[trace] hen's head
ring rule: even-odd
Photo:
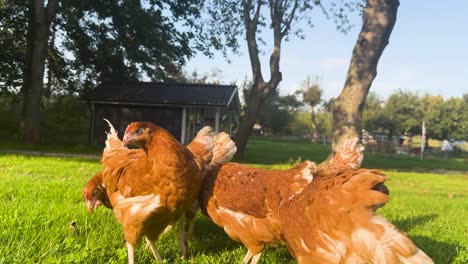
[[[86,202],[87,207],[89,212],[92,213],[94,209],[98,208],[102,204],[109,208],[113,208],[107,196],[106,189],[102,185],[102,177],[98,174],[91,179],[87,184],[83,190],[83,196]]]
[[[124,146],[130,146],[140,148],[144,148],[151,138],[152,134],[158,127],[152,123],[148,122],[131,122],[127,127],[122,141]]]

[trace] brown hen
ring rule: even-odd
[[[332,264],[347,263],[379,263],[383,264],[412,263],[433,263],[430,258],[413,244],[411,240],[383,218],[374,214],[374,210],[389,201],[388,190],[383,184],[387,177],[381,171],[364,169],[337,168],[328,170],[318,170],[312,182],[299,194],[293,197],[281,205],[279,210],[280,222],[283,232],[283,238],[290,252],[300,264],[328,263]]]
[[[200,130],[192,142],[187,147],[193,155],[198,166],[201,176],[203,176],[208,170],[227,162],[232,158],[236,150],[235,144],[226,133],[215,134],[212,128],[207,126]],[[148,166],[148,158],[145,150],[141,149],[136,149],[130,150],[122,146],[122,144],[110,122],[111,131],[106,142],[106,147],[104,150],[104,156],[108,155],[112,152],[113,159],[118,159],[116,168],[121,168],[127,172],[122,173],[118,171],[115,176],[128,175],[131,177],[132,173],[145,172]],[[88,209],[91,212],[102,203],[109,208],[113,208],[107,195],[121,194],[121,190],[115,191],[111,190],[107,190],[103,181],[103,173],[102,171],[89,180],[83,191],[83,195],[86,201]],[[190,208],[179,218],[180,226],[184,226],[185,214],[192,220],[198,207],[196,198]],[[183,256],[186,256],[188,250],[185,235],[184,228],[179,228],[179,243],[181,247]],[[161,259],[152,240],[147,240],[156,258]],[[139,205],[131,209],[134,211],[145,208]],[[133,178],[135,184],[140,180],[141,176]],[[122,188],[132,188],[124,182]],[[194,226],[190,224],[190,230]],[[132,255],[129,248],[129,256]],[[119,150],[118,154],[114,153]]]
[[[122,144],[113,127],[108,135],[102,160],[103,166],[102,175],[103,183],[117,219],[122,224],[125,240],[127,241],[129,264],[134,263],[134,246],[144,236],[149,244],[154,255],[160,262],[162,260],[154,243],[166,226],[180,217],[191,208],[198,195],[201,181],[201,172],[191,152],[179,143],[168,131],[151,123],[145,122],[134,122],[127,127]],[[143,151],[124,148],[128,145],[141,148]]]
[[[254,168],[245,165],[234,163],[229,163],[216,170],[210,171],[202,183],[201,198],[204,212],[219,226],[223,228],[231,239],[242,242],[249,250],[243,259],[243,263],[257,263],[265,246],[281,244],[282,238],[282,230],[278,214],[278,209],[280,205],[300,193],[306,186],[312,182],[317,170],[340,170],[359,167],[362,161],[362,149],[356,146],[357,140],[348,140],[342,146],[339,152],[327,164],[317,167],[312,161],[306,161],[288,170],[269,170]]]

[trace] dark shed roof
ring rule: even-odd
[[[229,107],[231,102],[238,103],[237,87],[233,85],[201,84],[173,83],[149,82],[126,81],[128,82],[105,82],[101,85],[83,95],[82,100],[116,103],[148,104],[171,105],[193,105],[206,106]]]

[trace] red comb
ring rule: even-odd
[[[126,133],[129,132],[130,128],[133,127],[133,123],[130,123],[127,127],[124,134],[128,134]]]

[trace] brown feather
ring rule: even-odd
[[[156,240],[167,225],[178,219],[185,211],[189,210],[198,196],[201,180],[200,170],[191,152],[183,146],[167,131],[151,123],[141,122],[129,124],[124,137],[125,144],[134,142],[141,145],[142,149],[129,149],[113,144],[108,144],[102,158],[103,168],[102,172],[104,184],[113,207],[116,218],[122,225],[126,241],[134,246],[144,235],[151,240]],[[117,141],[114,134],[108,134],[108,140]]]
[[[373,188],[382,183],[388,178],[380,171],[363,169],[357,170],[350,169],[331,173],[320,170],[312,182],[302,192],[285,203],[279,208],[279,213],[283,230],[283,238],[291,253],[297,260],[299,264],[306,263],[401,263],[431,263],[433,262],[421,251],[404,235],[382,217],[374,215],[372,206],[388,202],[388,195]],[[290,221],[293,216],[296,221]]]
[[[313,162],[306,161],[289,170],[267,170],[254,168],[244,165],[232,163],[222,166],[220,170],[212,170],[203,181],[201,195],[204,212],[218,225],[223,228],[232,239],[240,241],[254,254],[260,253],[265,245],[281,243],[282,237],[282,231],[279,219],[278,212],[279,206],[301,192],[317,176],[317,170],[330,173],[335,173],[352,168],[358,168],[362,161],[362,147],[358,146],[356,139],[348,139],[340,148],[338,153],[327,163],[317,168]]]
[[[218,225],[223,228],[230,237],[234,240],[240,241],[254,254],[261,252],[265,245],[279,243],[281,239],[281,230],[277,214],[280,203],[286,200],[303,189],[312,179],[316,168],[314,163],[306,161],[289,170],[267,170],[255,168],[236,163],[229,163],[223,166],[218,170],[213,170],[209,172],[202,185],[201,198],[204,212]]]

